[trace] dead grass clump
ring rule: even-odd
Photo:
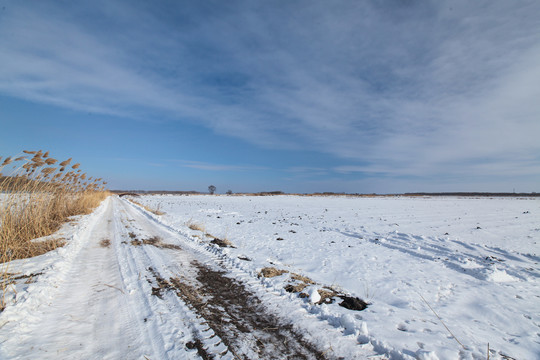
[[[259,277],[262,276],[268,278],[270,278],[282,275],[289,272],[290,271],[278,269],[273,267],[264,267],[259,273]]]
[[[110,247],[111,243],[112,242],[108,239],[104,239],[100,241],[100,245],[101,247],[106,248]]]
[[[328,289],[319,289],[317,290],[321,298],[317,304],[330,304],[334,302],[335,301],[335,297],[339,294],[332,290]]]
[[[326,304],[331,304],[335,302],[337,298],[341,298],[343,301],[337,305],[347,308],[350,310],[355,310],[360,311],[365,309],[369,304],[359,298],[346,295],[336,291],[327,286],[316,290],[320,296],[320,300],[316,303],[317,305]],[[295,273],[291,273],[291,282],[283,287],[287,292],[298,293],[299,298],[307,298],[310,296],[303,291],[309,286],[317,283],[307,277]]]
[[[191,220],[185,225],[187,225],[189,229],[196,231],[200,231],[206,234],[206,230],[204,226],[204,225],[197,223],[191,221]]]
[[[156,236],[146,239],[143,240],[143,244],[147,245],[151,245],[156,246],[161,243],[161,239],[159,237]]]
[[[226,239],[221,239],[217,238],[213,237],[215,238],[210,242],[217,245],[221,247],[228,247],[235,248],[231,241],[225,238]]]
[[[299,293],[303,291],[308,285],[302,282],[303,283],[289,284],[285,286],[285,290],[288,292],[295,293]]]
[[[291,273],[291,279],[303,282],[307,284],[315,284],[315,282],[309,278],[295,273]]]

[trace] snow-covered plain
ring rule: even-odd
[[[173,280],[178,279],[195,289],[201,285],[194,262],[238,281],[261,300],[268,312],[294,324],[294,332],[317,346],[324,358],[363,359],[487,359],[488,342],[491,359],[540,359],[540,201],[536,199],[504,198],[379,198],[272,196],[183,196],[159,195],[137,197],[136,201],[166,213],[158,216],[117,197],[108,198],[93,214],[75,219],[54,236],[66,238],[67,246],[36,258],[11,262],[7,270],[19,280],[6,293],[7,307],[0,315],[0,359],[66,358],[198,359],[200,355],[194,344],[203,339],[198,349],[206,349],[217,358],[236,359],[239,350],[242,358],[273,358],[256,351],[273,348],[255,344],[262,338],[272,339],[267,329],[255,327],[238,340],[221,341],[227,334],[217,332],[181,298]],[[314,304],[325,286],[370,302],[368,309],[357,312],[340,307],[340,299],[331,304]],[[302,292],[311,295],[305,298],[283,288],[291,282],[291,273],[301,274],[316,282]],[[271,278],[258,277],[259,271],[267,266],[290,272]],[[234,248],[217,246],[205,233],[232,243]]]
[[[188,223],[203,225],[207,233],[230,240],[236,248],[223,250],[230,258],[249,258],[243,265],[257,270],[271,265],[307,276],[320,284],[338,287],[371,303],[365,311],[354,313],[335,304],[314,306],[310,311],[319,318],[342,328],[344,336],[357,336],[360,347],[372,346],[377,352],[387,354],[392,358],[447,359],[486,359],[489,342],[490,358],[540,359],[540,200],[524,198],[410,198],[404,197],[374,198],[276,196],[264,197],[242,196],[141,196],[137,201],[165,212],[161,220],[175,228],[185,228]],[[278,286],[285,284],[286,275],[268,280]],[[196,236],[201,232],[191,231]]]

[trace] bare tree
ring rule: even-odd
[[[232,190],[227,190],[226,194],[228,195],[232,195],[233,191],[232,193]]]
[[[208,188],[210,194],[214,194],[216,190],[216,187],[214,185],[210,185]]]

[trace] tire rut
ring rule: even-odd
[[[294,330],[292,324],[285,324],[273,315],[267,312],[259,298],[245,287],[243,283],[227,276],[224,271],[215,270],[195,260],[190,263],[197,271],[196,281],[180,277],[163,278],[151,267],[147,269],[154,277],[156,284],[152,289],[152,294],[163,299],[163,293],[170,290],[183,301],[186,305],[203,318],[206,323],[232,352],[236,358],[245,359],[327,359],[325,355],[304,339]],[[196,346],[202,358],[215,358],[201,346]]]
[[[127,227],[133,232],[129,234],[131,242],[125,241],[124,245],[139,249],[144,253],[153,248],[163,252],[164,258],[192,258],[187,262],[183,261],[177,272],[170,267],[155,266],[150,263],[146,266],[147,280],[150,285],[149,296],[154,296],[164,302],[174,302],[171,293],[194,313],[193,340],[184,345],[189,349],[197,350],[198,355],[204,359],[230,358],[232,354],[235,359],[327,359],[331,357],[320,351],[295,330],[292,323],[288,323],[268,311],[261,300],[242,282],[229,276],[218,264],[211,261],[207,264],[202,263],[197,255],[182,245],[165,242],[156,231],[151,230],[156,224],[147,227],[144,236],[134,225],[143,225],[144,220],[139,218],[140,223],[131,221]],[[169,256],[174,253],[183,255]]]

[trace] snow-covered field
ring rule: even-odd
[[[343,315],[353,316],[343,334],[358,337],[360,343],[369,343],[381,352],[396,353],[420,358],[435,354],[440,359],[472,358],[485,359],[489,342],[492,360],[504,355],[518,359],[540,359],[540,201],[536,199],[490,198],[367,198],[278,196],[268,197],[204,196],[141,196],[138,201],[165,212],[163,221],[176,228],[185,228],[186,223],[199,223],[213,236],[229,239],[236,248],[227,250],[228,257],[246,257],[252,260],[243,265],[255,269],[273,266],[305,275],[321,284],[337,286],[372,303],[367,310],[353,314],[335,304],[316,307],[311,311],[321,319],[336,319]]]
[[[269,317],[260,327],[248,320],[234,325],[243,312],[247,320],[255,309],[229,307],[224,288],[219,288],[225,301],[211,300],[204,307],[184,293],[188,289],[205,289],[204,301],[221,296],[208,289],[210,277],[215,285],[229,280],[240,298],[257,296],[268,313],[277,316],[280,324],[294,323],[292,332],[315,344],[323,358],[367,359],[487,359],[488,342],[491,359],[540,359],[540,201],[536,199],[494,198],[366,198],[274,196],[155,196],[139,196],[136,201],[166,213],[158,217],[120,198],[112,197],[93,213],[69,224],[58,235],[69,241],[65,247],[33,259],[13,262],[8,270],[19,278],[7,294],[8,306],[0,316],[0,358],[102,358],[197,359],[206,350],[217,358],[274,358],[268,353],[283,354],[294,345],[267,347],[279,338]],[[318,292],[329,288],[371,303],[363,312],[340,307],[340,298],[330,304],[316,304]],[[315,283],[302,290],[308,297],[284,289],[294,273],[310,278]],[[258,277],[259,271],[266,266],[289,271],[277,277]],[[220,328],[211,318],[217,314],[207,306],[223,312],[227,326]],[[231,242],[234,248],[217,246],[207,234]],[[299,342],[297,355],[311,352]]]

